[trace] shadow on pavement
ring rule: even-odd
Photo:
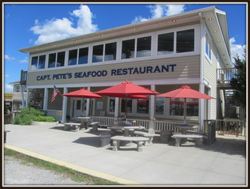
[[[196,146],[198,147],[205,150],[208,150],[220,153],[225,153],[231,155],[240,155],[244,157],[246,157],[246,141],[244,140],[235,139],[227,138],[216,138],[216,140],[213,144],[209,145]]]
[[[100,141],[99,137],[95,136],[97,137],[93,136],[94,137],[81,137],[74,141],[72,142],[75,143],[87,145],[94,147],[100,147]]]

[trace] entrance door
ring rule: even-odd
[[[71,98],[71,115],[73,118],[82,116],[86,116],[86,99],[75,98]]]

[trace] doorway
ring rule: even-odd
[[[71,98],[71,117],[74,118],[84,116],[86,116],[86,101],[87,101],[86,99],[76,98]]]

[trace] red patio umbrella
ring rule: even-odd
[[[200,92],[193,89],[191,89],[191,87],[187,85],[183,85],[178,89],[168,92],[158,95],[159,97],[174,98],[184,98],[184,123],[186,123],[186,114],[187,106],[186,108],[187,103],[186,100],[187,98],[196,99],[205,99],[209,100],[214,98],[212,97]]]
[[[124,81],[114,86],[101,90],[97,92],[96,93],[100,95],[115,97],[126,98],[146,98],[145,94],[146,95],[154,95],[158,94],[157,92],[137,85],[132,82],[128,81]],[[126,105],[125,106],[125,118],[126,116]],[[126,104],[128,103],[124,103]]]
[[[79,90],[78,90],[63,94],[63,96],[71,97],[82,98],[101,98],[101,96],[90,91],[83,88]]]

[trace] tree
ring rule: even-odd
[[[245,55],[244,53],[244,58],[242,59],[241,60],[237,54],[237,57],[234,57],[235,62],[234,65],[237,70],[236,74],[233,76],[230,82],[230,83],[232,87],[235,91],[233,95],[233,99],[245,110],[246,104],[246,64]]]

